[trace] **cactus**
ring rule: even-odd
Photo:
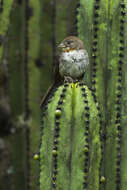
[[[118,189],[122,190],[126,189],[126,183],[127,181],[125,172],[126,168],[126,163],[125,159],[126,155],[125,146],[126,142],[124,133],[126,133],[124,125],[126,120],[126,106],[125,101],[126,87],[126,76],[125,72],[126,66],[126,23],[125,21],[126,19],[127,1],[122,0],[112,1],[97,0],[89,1],[81,0],[80,5],[78,17],[78,34],[84,41],[91,57],[91,85],[93,89],[99,103],[102,114],[102,118],[104,125],[102,125],[102,130],[105,134],[106,138],[105,142],[102,143],[103,147],[102,156],[103,157],[102,162],[101,172],[104,179],[105,183],[100,184],[100,189],[113,190]]]
[[[8,28],[10,21],[9,23],[9,18],[11,10],[12,10],[13,0],[8,0],[4,2],[2,1],[1,0],[0,7],[0,64],[1,64],[3,53],[4,46],[5,42],[4,44],[6,37],[6,35]]]
[[[6,112],[7,124],[11,116],[11,129],[7,130],[10,136],[4,137],[0,136],[1,146],[3,141],[4,146],[0,147],[3,152],[1,157],[3,165],[2,170],[6,173],[0,172],[0,181],[5,181],[0,187],[4,189],[25,190],[36,190],[39,172],[40,174],[40,189],[74,189],[121,190],[125,190],[127,181],[126,172],[127,168],[126,139],[126,125],[127,121],[126,116],[126,102],[127,86],[126,82],[127,40],[127,25],[126,21],[127,17],[127,0],[72,0],[52,0],[14,0],[0,0],[0,64],[2,64],[0,68],[6,68],[4,74],[7,78],[9,85],[8,96],[5,88],[2,75],[0,77],[0,96],[2,100],[0,103]],[[57,89],[52,98],[47,105],[44,112],[39,110],[40,94],[44,95],[46,90],[51,82],[49,74],[51,67],[55,61],[56,45],[68,35],[78,34],[79,38],[83,40],[86,48],[89,54],[90,64],[84,79],[86,85],[80,83],[72,84],[64,84]],[[43,115],[40,151],[40,172],[38,164],[32,157],[38,146],[40,133],[39,131],[41,111]],[[56,166],[58,170],[57,176],[53,176],[53,172]],[[98,113],[101,112],[101,121],[99,122]],[[100,111],[96,108],[96,104],[99,104]],[[39,159],[39,155],[35,154],[35,159]],[[89,124],[89,129],[87,132],[87,121]],[[6,174],[8,178],[8,182],[6,184]],[[76,2],[78,7],[75,13]],[[57,137],[56,133],[57,129],[59,133]],[[87,142],[87,134],[90,141]],[[84,146],[88,143],[92,143],[88,146]],[[92,90],[88,90],[88,85]],[[87,99],[89,105],[86,105]],[[0,129],[3,130],[3,124]],[[46,168],[47,162],[49,167]],[[97,118],[92,120],[92,117]]]
[[[80,0],[80,6],[78,9],[78,35],[83,40],[90,55],[90,64],[89,72],[85,76],[86,82],[91,85],[93,93],[99,103],[102,116],[102,120],[100,130],[102,139],[101,144],[101,150],[98,154],[99,163],[99,167],[92,169],[94,178],[98,176],[97,184],[92,186],[89,180],[85,183],[85,187],[82,186],[82,178],[79,174],[79,181],[76,183],[76,174],[74,175],[72,170],[71,177],[66,176],[68,170],[62,173],[62,164],[66,164],[66,160],[62,160],[61,155],[64,154],[60,151],[61,141],[57,148],[58,152],[53,149],[55,140],[54,136],[46,141],[46,134],[45,125],[48,132],[48,126],[53,127],[55,132],[55,118],[56,120],[55,112],[57,108],[53,111],[51,105],[55,104],[57,93],[59,92],[59,88],[51,102],[47,107],[43,122],[43,127],[42,144],[40,150],[40,165],[41,169],[40,176],[40,188],[42,189],[46,187],[50,189],[52,184],[54,189],[88,189],[115,190],[117,189],[122,190],[126,189],[126,181],[127,183],[126,174],[126,126],[126,72],[126,31],[126,19],[127,1],[121,0],[114,1],[94,0],[90,1]],[[76,142],[78,147],[79,140],[70,139],[69,147],[72,143],[74,147]],[[54,178],[53,174],[55,163],[59,173]],[[73,156],[73,150],[72,152],[72,156],[69,161],[73,164],[71,168],[75,167],[75,160],[73,163],[73,158],[77,156]],[[73,99],[76,95],[72,96],[72,101],[67,101],[67,102],[73,102],[72,111],[76,104]],[[61,132],[58,138],[61,140],[62,133],[61,128],[62,124],[60,123],[59,131]],[[76,117],[79,125],[81,126],[80,120],[77,113]],[[58,154],[57,164],[54,162],[56,154]],[[61,110],[69,110],[64,108],[64,100],[63,102]],[[60,181],[60,176],[64,177],[62,183]],[[55,114],[51,117],[48,110],[51,110],[51,114]],[[47,165],[49,166],[49,171],[44,167]],[[62,120],[62,111],[61,112],[60,120]],[[68,117],[73,119],[73,114]],[[73,176],[75,180],[73,187]],[[71,123],[75,126],[72,119]],[[72,86],[72,95],[73,93],[73,84]],[[69,120],[65,119],[65,123]],[[69,122],[65,125],[69,126]],[[99,132],[95,134],[99,136]],[[46,176],[51,176],[46,179]],[[65,101],[66,99],[68,96],[65,96]],[[47,142],[47,148],[45,143],[45,142]],[[49,158],[46,160],[48,154]],[[93,173],[98,172],[97,175]],[[47,123],[51,121],[51,124]],[[64,169],[67,169],[65,165]],[[92,114],[92,109],[90,113]],[[69,116],[70,112],[67,115]]]
[[[9,189],[9,187],[15,189],[34,189],[37,187],[39,168],[38,163],[33,160],[33,155],[37,150],[39,140],[40,114],[39,104],[41,95],[43,95],[51,82],[49,72],[51,72],[51,63],[55,56],[56,38],[58,41],[62,40],[65,35],[66,37],[67,30],[65,30],[66,22],[66,18],[64,18],[65,10],[61,13],[59,10],[60,4],[55,8],[56,5],[50,0],[41,1],[39,0],[35,1],[31,0],[5,0],[7,1],[0,0],[0,61],[2,64],[7,63],[8,67],[7,71],[9,87],[8,93],[11,112],[11,117],[12,127],[9,131],[8,144],[7,148],[11,150],[8,154],[6,170],[7,174],[9,177],[8,184],[3,185],[2,188]],[[63,28],[60,35],[55,36],[56,20],[59,24]],[[0,180],[3,181],[3,173],[0,177]],[[63,22],[60,23],[62,17]],[[3,107],[7,106],[4,103]],[[1,157],[4,161],[5,158]],[[57,14],[55,13],[57,8]]]
[[[66,83],[64,85],[59,87],[53,96],[46,108],[43,114],[42,127],[42,135],[40,149],[40,190],[45,189],[49,189],[53,188],[60,189],[81,189],[85,188],[92,189],[98,189],[99,185],[99,172],[101,156],[100,137],[100,126],[98,114],[97,105],[94,100],[91,91],[82,83],[75,83],[70,84]]]
[[[25,85],[24,78],[24,59],[25,55],[24,54],[25,47],[24,40],[25,42],[24,35],[25,37],[24,26],[24,21],[25,17],[24,6],[23,2],[20,4],[16,2],[13,5],[13,9],[10,16],[10,21],[11,25],[9,26],[8,33],[8,61],[9,83],[9,95],[11,111],[11,116],[13,129],[14,133],[13,134],[10,138],[11,143],[10,148],[12,150],[11,155],[10,154],[11,160],[10,165],[12,169],[12,172],[10,176],[11,180],[11,187],[15,188],[16,189],[25,189],[26,187],[26,154],[26,140],[25,136],[26,136],[24,121],[23,117],[24,109],[24,101],[25,93],[24,83]],[[24,183],[21,182],[23,181]]]

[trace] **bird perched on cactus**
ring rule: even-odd
[[[41,103],[41,107],[45,104],[50,94],[50,93],[53,89],[55,87],[59,86],[59,84],[65,82],[63,81],[73,82],[77,81],[82,80],[87,67],[89,63],[88,54],[82,41],[77,37],[73,36],[68,36],[70,37],[67,37],[58,45],[57,50],[57,59],[53,69],[54,75],[54,81],[53,85],[49,88],[46,94],[42,100]]]
[[[78,80],[82,79],[83,76],[85,72],[86,68],[89,63],[88,54],[82,41],[78,38],[74,36],[70,36],[70,37],[65,38],[60,44],[58,47],[59,55],[59,72],[61,76],[61,77],[65,78],[68,77],[73,79],[71,80]]]

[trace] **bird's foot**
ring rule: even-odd
[[[73,81],[73,79],[72,78],[68,76],[64,76],[64,82],[67,82],[72,83]]]
[[[70,76],[64,76],[64,82],[75,83],[79,81],[79,80],[71,78]]]

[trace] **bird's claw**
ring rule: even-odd
[[[64,82],[75,83],[79,81],[76,79],[74,79],[69,76],[64,76]]]
[[[67,82],[72,83],[73,81],[73,79],[72,78],[68,76],[64,76],[64,82],[66,83]]]

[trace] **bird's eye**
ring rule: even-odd
[[[66,45],[70,45],[71,42],[69,41],[65,42],[68,44]]]
[[[67,45],[72,45],[73,43],[73,41],[69,41],[71,40],[67,41]]]

